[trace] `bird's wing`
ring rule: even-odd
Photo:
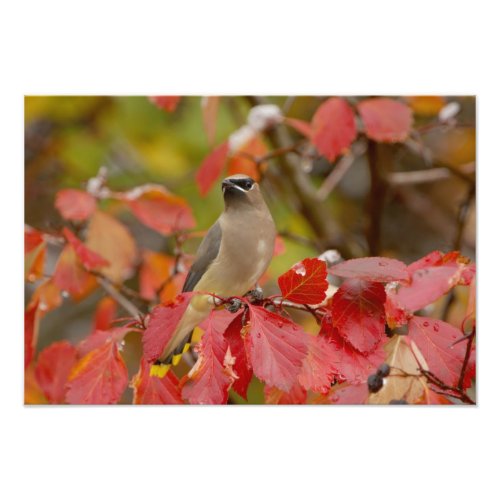
[[[212,227],[211,227],[202,241],[196,255],[196,258],[188,274],[182,290],[182,292],[188,292],[193,290],[210,265],[216,258],[219,252],[222,238],[222,233],[219,221],[216,221]]]

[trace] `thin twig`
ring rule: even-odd
[[[318,198],[322,201],[326,199],[339,183],[358,157],[365,153],[367,147],[365,141],[356,143],[352,146],[351,151],[343,156],[332,170],[318,190],[317,193]]]
[[[131,316],[140,321],[142,319],[143,315],[139,309],[121,293],[116,289],[110,281],[103,277],[97,277],[97,280],[101,287],[127,311],[131,314]]]
[[[462,392],[463,388],[464,382],[467,365],[468,365],[472,349],[472,345],[475,335],[476,331],[475,326],[471,333],[468,337],[466,351],[464,359],[458,384],[458,387]]]

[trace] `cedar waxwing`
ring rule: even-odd
[[[258,183],[246,175],[236,174],[223,180],[222,187],[225,208],[223,212],[207,233],[199,247],[193,264],[188,274],[182,292],[192,291],[213,293],[221,297],[240,296],[253,289],[266,270],[273,256],[276,233],[275,224],[260,191]],[[193,329],[206,318],[215,304],[213,296],[194,295],[161,356],[152,367],[151,374],[161,377],[168,371],[171,363],[176,365],[184,352],[188,351]]]

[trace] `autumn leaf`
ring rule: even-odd
[[[306,404],[307,400],[307,392],[300,384],[295,383],[289,391],[284,391],[275,387],[265,386],[264,391],[265,400],[266,404],[281,405],[287,405]]]
[[[114,404],[119,401],[127,386],[128,380],[127,368],[115,342],[109,341],[85,355],[72,369],[67,384],[66,401],[71,404]]]
[[[332,388],[329,397],[331,404],[342,405],[364,404],[367,402],[369,395],[367,384],[365,383],[354,385],[347,383],[343,383]]]
[[[170,276],[170,273],[175,261],[173,257],[160,253],[149,250],[144,250],[142,254],[142,262],[139,273],[139,288],[141,296],[148,300],[155,300],[160,289],[167,281]]]
[[[218,146],[204,159],[196,174],[195,178],[201,195],[205,196],[222,173],[226,163],[229,148],[227,140],[225,142]]]
[[[64,340],[52,344],[39,353],[35,369],[35,376],[38,383],[48,401],[54,404],[59,404],[64,401],[65,391],[65,385],[71,370],[77,360],[77,350],[68,341]]]
[[[61,289],[54,283],[53,278],[49,278],[37,287],[34,291],[30,301],[29,308],[37,302],[41,314],[44,314],[59,307],[62,303]]]
[[[149,96],[148,99],[159,108],[165,111],[170,112],[174,112],[177,107],[179,102],[180,102],[181,96]]]
[[[220,96],[204,96],[201,100],[202,113],[203,117],[203,124],[204,130],[207,136],[208,142],[211,147],[214,144],[216,135],[217,115],[219,106]]]
[[[407,101],[415,114],[421,116],[434,116],[438,115],[440,110],[446,105],[446,99],[442,96],[438,96],[426,95],[424,96],[411,96],[407,97]]]
[[[46,242],[42,233],[26,225],[24,234],[25,248],[25,264],[24,268],[25,280],[32,282],[43,277],[46,252]]]
[[[260,306],[249,305],[250,320],[245,337],[245,343],[255,375],[269,385],[287,391],[291,388],[296,380],[307,352],[308,337],[301,327],[289,320]]]
[[[395,259],[380,257],[367,257],[348,260],[335,265],[330,268],[330,272],[334,275],[346,278],[353,278],[376,282],[409,281],[409,274],[405,264]]]
[[[155,307],[152,311],[148,321],[147,327],[143,335],[143,342],[144,356],[147,362],[151,363],[155,361],[160,357],[173,334],[177,325],[189,304],[193,293],[181,293],[174,302],[166,304],[161,304]]]
[[[198,347],[198,359],[195,365],[191,370],[189,374],[189,379],[182,389],[182,396],[192,404],[222,404],[227,402],[229,388],[234,378],[231,371],[233,360],[226,356],[228,345],[222,331],[216,328],[214,320],[215,311],[211,311],[204,334]]]
[[[296,303],[314,305],[322,302],[326,297],[326,291],[328,288],[326,263],[322,260],[315,258],[307,258],[295,265],[288,271],[278,278],[278,282],[283,298]]]
[[[357,134],[354,113],[352,109],[345,99],[337,97],[332,97],[320,105],[313,117],[311,125],[312,129],[311,140],[318,150],[319,153],[332,162],[341,154],[347,151]]]
[[[195,226],[195,221],[190,207],[184,198],[170,193],[162,185],[146,184],[125,193],[122,197],[137,218],[145,225],[164,235],[168,235],[173,232],[190,229]]]
[[[100,271],[112,281],[119,283],[128,278],[133,274],[135,267],[135,263],[137,256],[137,251],[136,244],[129,231],[125,226],[114,217],[106,213],[100,211],[96,211],[89,222],[86,246],[107,260],[110,264]]]
[[[243,339],[241,333],[243,326],[242,322],[243,318],[243,312],[234,318],[227,327],[224,332],[224,336],[228,344],[230,351],[230,355],[235,359],[232,368],[237,377],[232,384],[232,389],[243,398],[247,400],[247,390],[253,375],[253,371],[247,356]]]
[[[93,214],[96,209],[96,199],[90,194],[88,192],[76,189],[64,189],[56,193],[55,206],[64,219],[78,222],[86,220]]]
[[[103,297],[97,304],[94,315],[94,330],[106,330],[110,328],[112,324],[112,321],[115,317],[117,312],[118,306],[114,299],[110,297]]]
[[[372,98],[361,101],[358,105],[358,110],[364,124],[366,136],[375,141],[389,143],[402,142],[407,139],[413,123],[413,118],[411,109],[404,103],[388,98]]]
[[[259,181],[261,176],[261,171],[265,171],[267,167],[267,163],[263,162],[258,165],[255,160],[266,155],[268,151],[267,147],[258,134],[257,134],[237,150],[231,153],[228,163],[228,175],[241,174],[247,175],[257,181]]]
[[[341,380],[345,380],[353,384],[365,383],[369,375],[374,372],[381,363],[383,363],[386,355],[383,349],[385,339],[379,342],[374,350],[368,354],[364,354],[358,351],[344,338],[339,333],[337,328],[333,325],[331,315],[329,314],[323,318],[321,328],[320,335],[326,336],[333,345],[334,351],[331,358],[331,362],[335,369],[337,375]]]
[[[142,405],[184,404],[183,403],[179,387],[179,381],[175,375],[171,370],[162,378],[150,376],[150,371],[151,365],[142,357],[139,371],[132,379],[130,385],[134,391],[133,404]]]
[[[387,292],[388,301],[392,302],[391,306],[394,311],[400,308],[408,312],[413,312],[432,303],[458,284],[470,282],[468,262],[462,258],[458,252],[452,252],[445,254],[438,252],[432,252],[423,258],[409,265],[408,270],[410,274],[410,282],[407,286],[402,285],[396,288],[390,287]],[[467,277],[468,281],[464,281],[464,273]]]
[[[95,330],[82,341],[78,345],[78,351],[81,356],[85,355],[94,350],[100,347],[104,344],[110,341],[120,345],[126,334],[131,331],[135,331],[135,329],[127,326],[121,326],[119,327],[111,328],[104,330]]]
[[[335,345],[325,336],[309,337],[308,353],[304,361],[298,380],[305,389],[315,392],[328,392],[334,377],[338,372],[336,368],[336,358]]]
[[[385,313],[384,306],[386,295],[383,284],[355,279],[349,279],[344,282],[333,296],[331,304],[331,310],[333,326],[338,329],[339,334],[343,337],[357,350],[364,353],[373,351],[385,335]]]
[[[48,404],[47,400],[35,377],[35,368],[32,363],[25,371],[24,376],[24,403],[28,405],[43,404]]]
[[[85,269],[90,270],[95,270],[109,265],[108,261],[95,252],[86,247],[68,228],[63,228],[63,234],[64,236],[75,252]]]
[[[39,326],[39,313],[38,302],[35,302],[26,309],[24,317],[24,325],[25,337],[24,341],[25,345],[24,351],[25,357],[25,369],[30,363],[34,356],[35,348],[37,342]]]
[[[458,384],[465,355],[467,343],[466,341],[455,343],[458,340],[463,337],[462,332],[457,328],[443,321],[425,317],[415,316],[408,322],[408,338],[414,342],[422,354],[428,366],[428,369],[442,381],[449,386],[456,387]],[[467,389],[471,384],[471,379],[475,373],[475,368],[474,353],[472,354],[464,382],[464,388]]]
[[[75,295],[82,294],[87,287],[89,276],[81,264],[79,259],[75,251],[71,245],[67,244],[63,249],[56,264],[53,277],[53,282],[59,289]]]
[[[396,334],[386,346],[386,350],[388,354],[386,362],[391,368],[391,375],[385,378],[383,387],[376,393],[371,394],[368,401],[371,404],[388,404],[393,400],[404,400],[410,404],[415,403],[421,399],[427,389],[427,385],[424,377],[420,374],[419,367],[414,352],[416,352],[421,362],[425,363],[421,354],[416,347],[413,350],[408,340],[402,336]]]

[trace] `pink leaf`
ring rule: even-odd
[[[312,120],[312,142],[321,154],[331,162],[335,161],[336,157],[348,150],[357,135],[354,112],[345,99],[336,97],[332,97],[319,106]]]
[[[333,266],[329,271],[333,274],[345,278],[355,278],[369,281],[380,282],[405,281],[409,281],[409,274],[405,264],[395,259],[380,257],[368,257],[364,258],[351,259],[340,263]]]
[[[390,98],[372,98],[361,101],[358,105],[358,110],[364,123],[366,135],[374,141],[391,143],[398,142],[403,142],[408,137],[413,121],[412,110],[405,104]]]

